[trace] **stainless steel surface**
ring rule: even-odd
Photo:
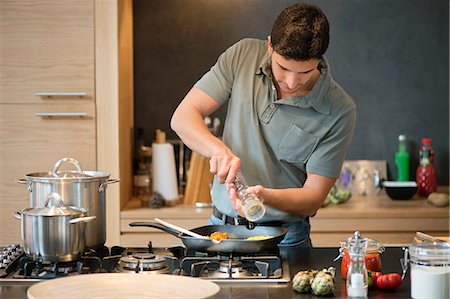
[[[87,112],[38,112],[34,114],[39,117],[83,117],[87,116]]]
[[[291,283],[257,283],[247,282],[238,284],[217,282],[221,289],[216,299],[241,299],[254,298],[279,299],[318,298],[312,294],[300,294],[293,291]],[[290,277],[292,277],[299,271],[307,269],[319,269],[331,265],[338,268],[340,264],[331,262],[338,251],[338,248],[314,248],[312,249],[298,249],[287,252]],[[23,299],[27,298],[27,290],[29,286],[36,282],[23,280],[7,281],[0,278],[0,299]],[[382,299],[389,298],[410,298],[410,278],[408,274],[399,288],[392,290],[369,289],[369,297]],[[403,257],[403,252],[401,248],[395,247],[389,247],[383,255],[383,272],[389,273],[399,271],[399,259]],[[345,282],[341,276],[340,271],[337,271],[335,282],[336,284],[333,298],[347,298]]]
[[[64,207],[61,198],[55,193],[51,193],[47,198],[45,207],[24,209],[18,212],[21,222],[21,235],[26,254],[36,260],[53,261],[70,261],[75,260],[84,252],[86,244],[86,221],[94,220],[90,217],[84,221],[86,214],[86,209],[71,207]],[[13,217],[17,217],[17,214]]]
[[[30,193],[30,207],[40,207],[44,206],[47,195],[53,192],[60,194],[64,201],[65,205],[79,207],[87,209],[87,216],[97,216],[96,220],[87,224],[87,239],[86,246],[90,248],[97,248],[103,246],[106,240],[106,185],[118,182],[118,179],[109,179],[110,173],[91,171],[83,171],[81,166],[75,159],[69,158],[65,158],[60,160],[56,163],[52,172],[31,173],[26,175],[26,179],[16,180],[16,182],[28,185],[28,190]],[[76,171],[69,171],[63,172],[58,170],[65,162],[76,166]]]
[[[85,92],[36,92],[35,94],[36,96],[45,97],[82,97],[87,95],[87,93]]]

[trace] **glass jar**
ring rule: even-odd
[[[374,272],[381,272],[382,266],[381,258],[380,254],[384,252],[384,247],[377,241],[372,239],[368,239],[368,241],[365,256],[365,262],[367,270]],[[351,237],[346,240],[341,242],[340,253],[339,257],[342,257],[341,264],[341,273],[343,278],[346,279],[349,266],[350,262],[349,248]]]
[[[411,285],[411,297],[419,299],[424,298],[450,298],[449,283],[450,285],[450,243],[446,242],[434,242],[432,243],[414,243],[409,248],[409,254]]]

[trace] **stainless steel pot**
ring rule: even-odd
[[[53,171],[49,172],[40,172],[27,174],[25,179],[16,180],[16,182],[28,185],[28,190],[30,193],[30,207],[44,207],[47,195],[53,192],[60,194],[66,206],[71,206],[80,207],[88,210],[88,216],[96,216],[98,220],[87,224],[87,241],[86,246],[90,248],[98,248],[104,246],[106,239],[106,210],[105,193],[107,185],[119,182],[119,179],[109,179],[110,174],[105,172],[91,171],[84,171],[78,161],[72,158],[63,158],[54,165]],[[76,168],[76,171],[60,171],[60,167],[65,163],[73,164]]]
[[[97,218],[94,216],[86,217],[87,212],[86,209],[68,206],[65,206],[59,194],[52,193],[47,196],[45,206],[41,208],[33,208],[23,209],[15,213],[14,217],[21,220],[21,233],[23,244],[26,254],[36,260],[51,261],[71,261],[75,260],[84,252],[86,243],[86,223]]]

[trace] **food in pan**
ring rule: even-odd
[[[259,235],[255,236],[252,236],[247,238],[246,240],[251,240],[255,241],[260,240],[264,240],[268,239],[273,238],[273,236],[267,235]]]
[[[213,232],[209,237],[209,238],[217,241],[221,241],[223,239],[228,239],[228,233],[226,232]]]

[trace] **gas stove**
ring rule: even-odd
[[[70,262],[51,262],[40,260],[34,260],[26,255],[22,247],[18,244],[0,247],[0,281],[38,281],[55,278],[90,273],[128,273],[149,275],[156,274],[178,275],[189,276],[221,283],[244,283],[253,282],[276,283],[288,283],[290,280],[288,264],[280,256],[277,252],[268,252],[250,255],[192,252],[181,246],[176,246],[164,248],[158,247],[153,247],[150,241],[147,247],[139,248],[127,248],[116,246],[110,248],[104,247],[95,250],[91,249],[84,253],[78,260]]]

